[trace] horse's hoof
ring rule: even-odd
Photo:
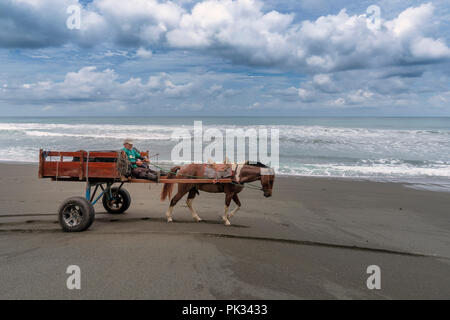
[[[167,218],[167,223],[169,223],[173,222],[173,219],[171,218]]]
[[[224,225],[225,223],[225,226],[229,226],[232,224],[228,221],[225,221]]]

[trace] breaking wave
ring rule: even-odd
[[[203,125],[204,129],[212,128],[221,130],[225,134],[226,129],[279,129],[280,174],[302,176],[395,178],[433,177],[450,178],[450,127],[430,128],[379,128],[363,123],[358,126],[308,125],[282,124],[254,125],[251,118],[238,125],[220,123]],[[69,119],[64,123],[49,123],[49,120],[31,119],[27,122],[19,121],[0,122],[0,160],[11,161],[38,162],[37,155],[40,148],[48,150],[95,150],[120,149],[123,138],[133,138],[140,149],[159,154],[158,161],[169,161],[171,149],[178,142],[170,140],[174,129],[185,129],[192,132],[193,120],[180,121],[172,123],[168,120],[163,124],[147,124],[121,123],[120,119],[102,123],[84,123],[83,120],[75,121]]]

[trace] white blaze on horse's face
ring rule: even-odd
[[[275,174],[274,169],[270,168],[260,168],[261,180],[261,184],[264,192],[264,196],[269,198],[272,194],[272,190]]]

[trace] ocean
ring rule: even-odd
[[[437,188],[449,189],[450,182],[450,118],[415,118],[305,117],[113,117],[104,118],[92,117],[2,117],[0,121],[0,161],[38,162],[38,149],[74,151],[79,150],[105,150],[120,149],[123,138],[133,138],[139,150],[150,150],[151,154],[160,154],[153,159],[163,166],[170,166],[170,154],[173,146],[179,142],[170,140],[173,130],[181,128],[192,129],[195,121],[202,120],[204,129],[213,128],[222,130],[236,128],[248,129],[252,128],[279,129],[279,174],[297,176],[314,176],[397,181]]]

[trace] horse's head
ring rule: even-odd
[[[262,168],[261,171],[261,183],[263,192],[265,197],[269,197],[272,196],[272,190],[274,183],[275,176],[274,173],[273,169],[269,168]]]
[[[245,164],[250,166],[254,169],[252,169],[254,178],[253,179],[249,179],[249,181],[252,181],[260,179],[263,192],[265,197],[270,197],[272,194],[273,184],[274,186],[275,173],[273,169],[259,162],[251,164],[252,163],[246,162]]]

